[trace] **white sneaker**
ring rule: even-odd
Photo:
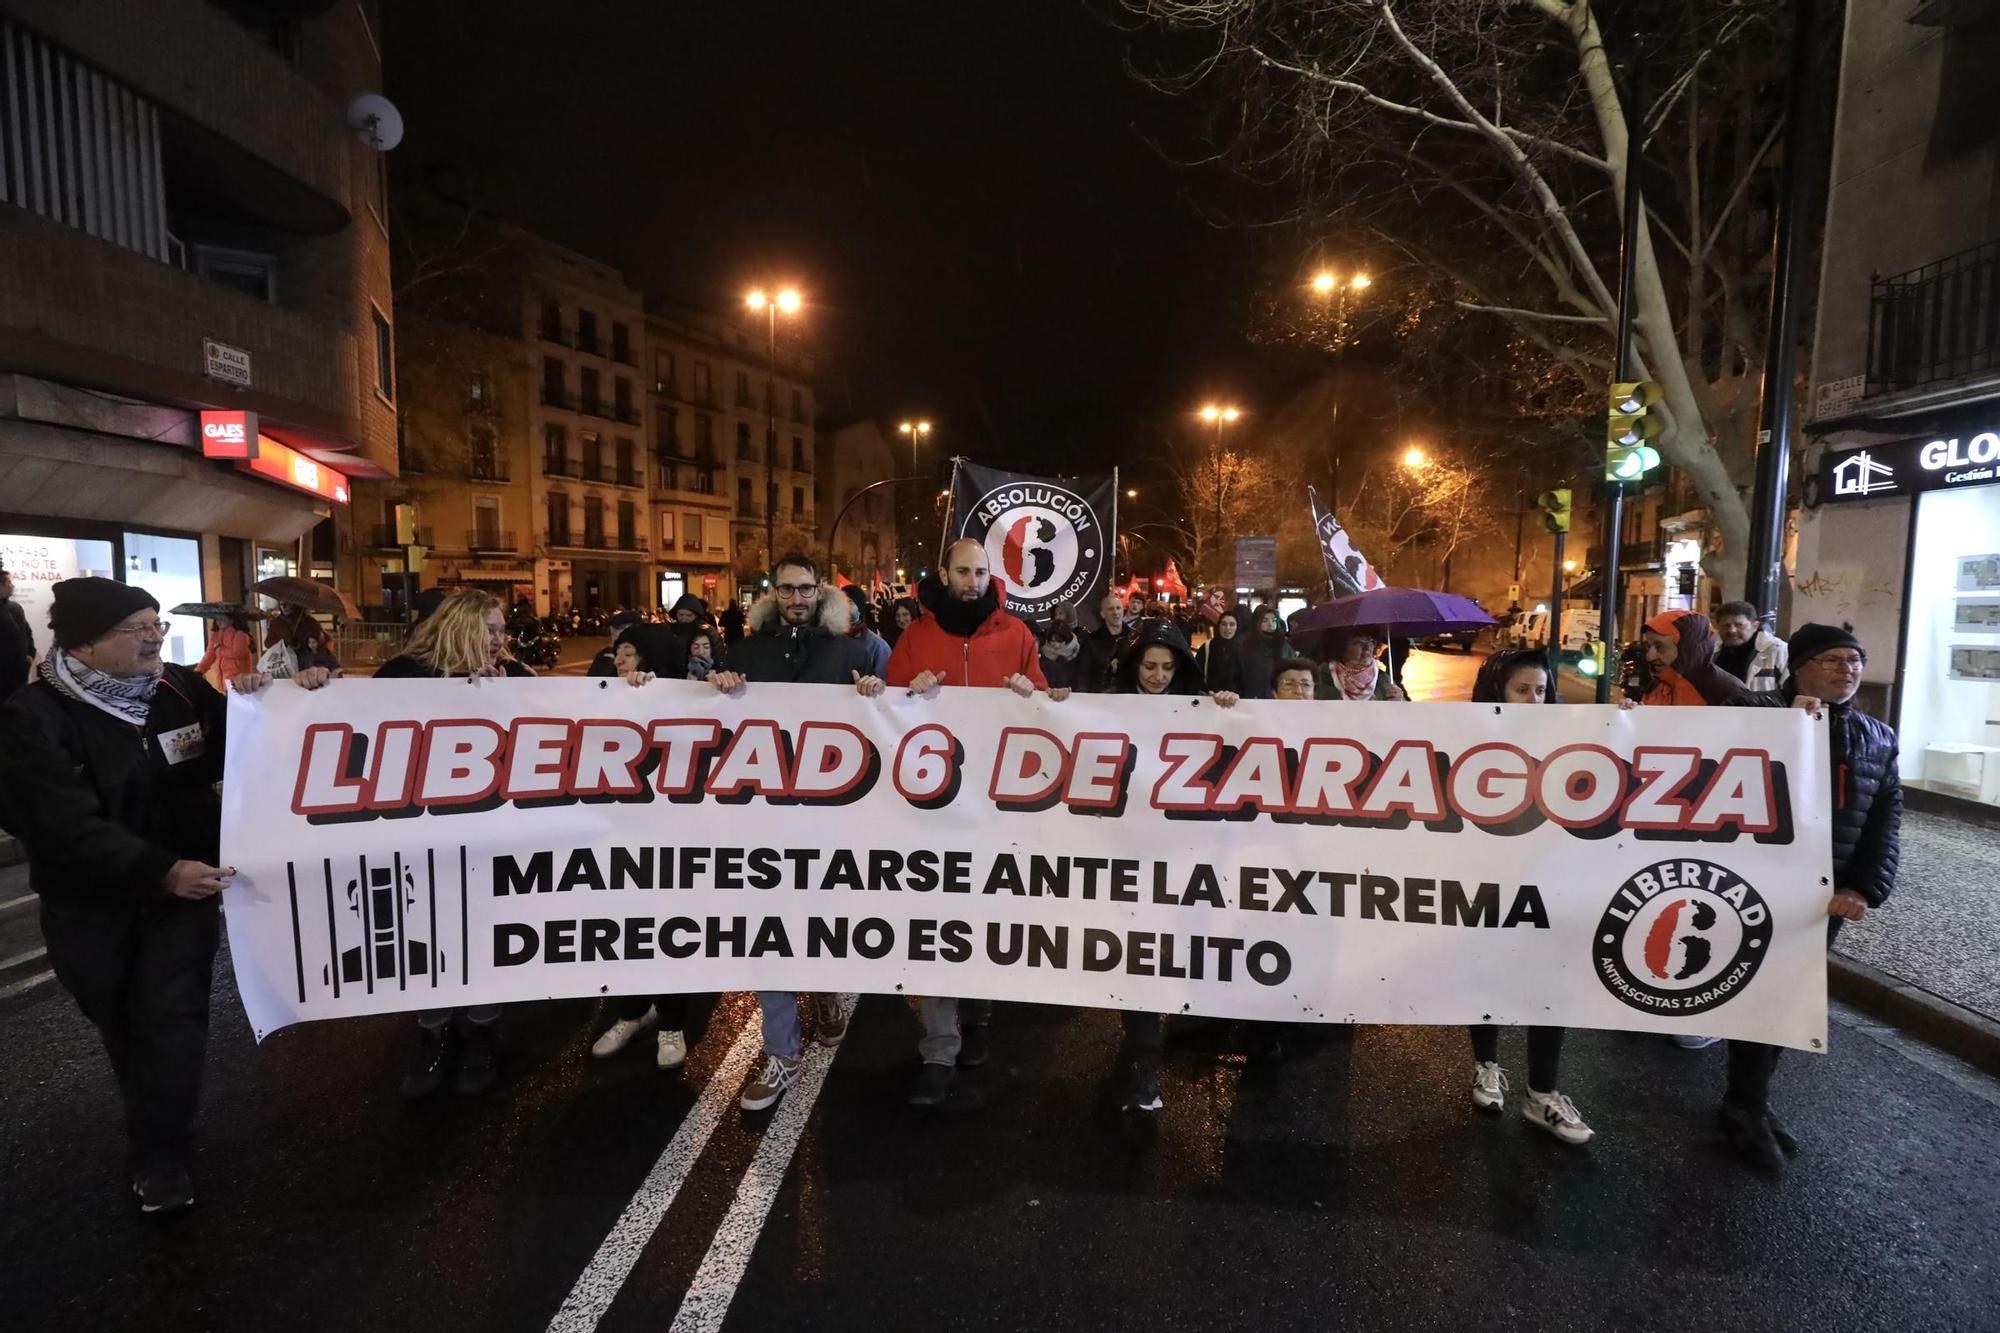
[[[662,1031],[657,1034],[657,1067],[662,1070],[671,1070],[680,1067],[686,1059],[687,1049],[684,1033],[680,1031]]]
[[[1721,1037],[1689,1034],[1674,1034],[1670,1038],[1673,1044],[1682,1049],[1691,1050],[1702,1050],[1721,1042]]]
[[[657,1021],[657,1010],[650,1006],[640,1018],[618,1020],[600,1036],[590,1049],[595,1058],[607,1058],[623,1050],[637,1034]]]
[[[744,1089],[740,1099],[741,1109],[748,1111],[760,1110],[775,1104],[798,1078],[802,1061],[767,1052],[762,1069],[756,1080]]]
[[[1594,1137],[1594,1131],[1583,1120],[1571,1100],[1558,1092],[1544,1093],[1531,1090],[1523,1107],[1523,1117],[1563,1141],[1573,1145],[1586,1143]]]
[[[1471,1094],[1475,1105],[1481,1109],[1497,1111],[1504,1107],[1504,1096],[1510,1085],[1506,1072],[1497,1062],[1477,1062],[1474,1067]]]

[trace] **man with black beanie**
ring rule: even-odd
[[[167,630],[155,599],[141,588],[90,576],[56,583],[50,618],[55,644],[31,681],[0,707],[0,820],[24,845],[51,968],[101,1034],[125,1102],[131,1184],[146,1213],[182,1209],[194,1201],[187,1166],[205,1048],[211,973],[219,936],[218,894],[231,878],[218,853],[225,699],[197,673],[160,657]],[[316,689],[330,674],[316,668],[294,679]],[[237,688],[259,688],[264,677],[239,677]]]
[[[1741,696],[1735,701],[1743,706],[1825,708],[1829,716],[1829,744],[1833,889],[1828,908],[1828,948],[1846,920],[1861,920],[1868,910],[1881,907],[1894,889],[1899,860],[1902,801],[1897,734],[1891,727],[1853,707],[1867,656],[1850,627],[1810,623],[1800,626],[1787,641],[1789,676],[1780,690]],[[1732,1039],[1720,1122],[1728,1145],[1755,1168],[1777,1172],[1798,1144],[1769,1110],[1769,1086],[1781,1052],[1779,1047]]]

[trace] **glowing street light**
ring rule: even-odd
[[[1233,423],[1241,416],[1240,410],[1233,406],[1221,406],[1214,404],[1207,404],[1200,409],[1199,415],[1202,420],[1218,426],[1223,423]]]
[[[775,418],[776,321],[779,314],[794,315],[802,308],[803,299],[798,290],[787,286],[771,294],[760,288],[752,290],[745,295],[745,305],[750,311],[765,313],[767,317],[766,452],[765,518],[766,560],[774,556],[774,530],[777,493],[777,440]]]
[[[1323,270],[1315,275],[1309,284],[1314,293],[1321,296],[1330,296],[1343,290],[1356,291],[1364,290],[1371,285],[1371,279],[1367,274],[1358,272],[1354,274],[1344,282],[1334,272]]]
[[[1425,450],[1421,446],[1413,444],[1406,448],[1401,458],[1402,466],[1412,470],[1420,470],[1430,465],[1432,460]]]
[[[1138,490],[1135,488],[1127,488],[1125,492],[1125,497],[1129,499],[1136,499],[1138,496]]]

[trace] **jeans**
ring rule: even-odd
[[[1768,1109],[1769,1087],[1783,1048],[1775,1046],[1732,1039],[1728,1044],[1725,1105],[1747,1111],[1762,1113]],[[1828,944],[1829,950],[1844,922],[1844,918],[1830,917],[1828,925]]]
[[[803,1049],[797,1003],[797,994],[793,992],[760,992],[756,996],[762,1012],[762,1032],[764,1053],[795,1061],[800,1058]]]
[[[1528,1084],[1530,1091],[1548,1093],[1556,1092],[1565,1029],[1561,1027],[1531,1026],[1527,1028]],[[1494,1025],[1473,1025],[1469,1030],[1475,1060],[1482,1063],[1497,1061],[1499,1028]]]
[[[220,934],[219,899],[190,902],[174,897],[129,910],[69,912],[41,908],[41,927],[52,970],[99,1032],[118,1083],[124,1107],[132,1168],[183,1160],[188,1153],[197,1109],[208,1026],[212,969]]]
[[[923,1063],[955,1066],[962,1043],[960,1023],[962,1009],[964,1024],[983,1026],[991,1023],[992,1001],[924,997],[917,1000],[919,1016],[923,1026],[923,1034],[917,1046]]]

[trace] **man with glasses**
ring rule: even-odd
[[[1807,623],[1794,632],[1787,643],[1790,675],[1781,690],[1742,696],[1736,702],[1746,706],[1825,708],[1828,713],[1831,775],[1833,891],[1828,906],[1828,947],[1846,920],[1861,920],[1869,909],[1880,907],[1894,889],[1899,860],[1902,798],[1898,768],[1898,738],[1893,728],[1853,707],[1867,656],[1849,627]],[[1769,1085],[1781,1052],[1779,1047],[1731,1040],[1721,1126],[1729,1146],[1754,1167],[1770,1172],[1779,1171],[1797,1143],[1769,1111]]]
[[[125,1104],[131,1184],[148,1214],[184,1208],[194,1201],[187,1163],[205,1049],[211,972],[219,936],[219,899],[233,872],[218,863],[225,698],[193,670],[161,660],[169,625],[145,590],[102,578],[76,578],[55,584],[50,619],[54,642],[31,681],[0,707],[0,820],[25,846],[50,967],[103,1037]],[[322,686],[331,673],[308,669],[295,679],[307,689]],[[265,678],[251,673],[233,682],[238,689],[259,689]]]
[[[796,551],[781,557],[771,571],[771,592],[750,607],[746,635],[729,649],[724,669],[708,677],[718,690],[734,694],[753,682],[848,685],[866,698],[880,695],[884,682],[870,672],[869,654],[861,642],[847,635],[852,604],[822,583],[816,561]],[[803,1052],[796,997],[791,992],[757,992],[763,1024],[764,1057],[758,1075],[741,1095],[744,1110],[760,1110],[775,1104],[798,1078]],[[845,1035],[848,1012],[840,995],[812,994],[814,1041],[826,1047],[836,1046]]]

